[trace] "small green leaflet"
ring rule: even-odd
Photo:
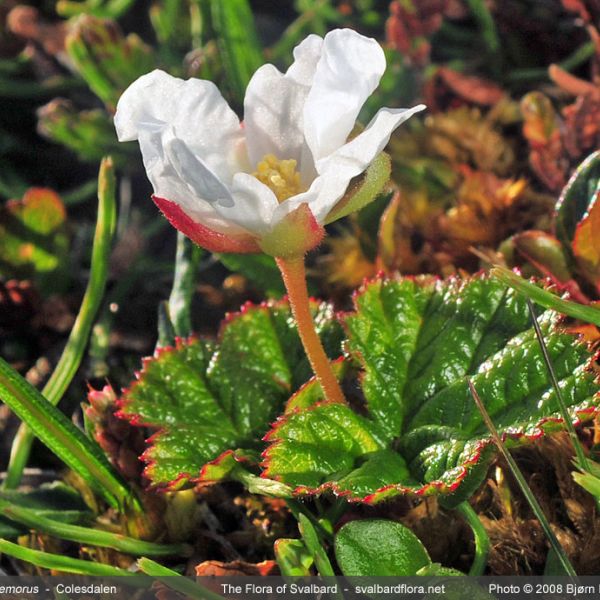
[[[348,522],[336,533],[334,545],[336,560],[343,574],[347,577],[393,577],[416,576],[421,568],[431,567],[432,563],[427,551],[421,542],[410,529],[400,523],[385,519],[362,519]]]
[[[150,446],[142,458],[147,464],[145,473],[155,486],[178,489],[190,481],[223,478],[236,466],[236,460],[253,461],[262,448],[261,439],[271,423],[281,412],[288,397],[311,377],[311,371],[303,351],[287,302],[280,301],[256,306],[248,305],[239,313],[228,317],[222,326],[217,344],[200,339],[178,340],[175,347],[161,348],[153,358],[145,359],[137,381],[133,383],[120,400],[120,415],[134,424],[159,429],[149,440]],[[341,352],[342,331],[329,304],[312,304],[318,331],[331,358],[337,358]]]
[[[374,503],[402,493],[431,494],[452,492],[455,503],[480,483],[494,448],[469,392],[465,378],[469,374],[499,429],[505,432],[509,446],[539,437],[545,432],[561,427],[554,394],[533,329],[524,298],[495,280],[482,276],[465,280],[433,281],[429,279],[376,280],[367,284],[355,298],[355,311],[343,317],[348,339],[345,346],[364,371],[360,379],[364,401],[350,405],[325,403],[309,384],[299,392],[265,439],[271,442],[264,455],[264,475],[295,487],[298,494],[315,494],[329,489],[352,500]],[[539,319],[562,392],[575,421],[591,419],[597,411],[599,386],[591,369],[592,357],[586,345],[557,328],[558,315],[548,310]]]

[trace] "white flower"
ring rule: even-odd
[[[258,69],[248,85],[244,102],[244,120],[242,124],[212,82],[196,79],[182,80],[157,70],[141,77],[124,92],[118,103],[115,124],[120,142],[138,139],[147,173],[154,189],[154,200],[172,224],[199,244],[213,251],[254,252],[264,250],[272,254],[302,252],[318,243],[329,214],[344,194],[351,179],[364,172],[386,145],[394,128],[425,107],[420,105],[410,109],[381,109],[363,132],[348,142],[361,107],[377,86],[386,66],[384,54],[378,43],[351,30],[330,31],[324,38],[310,34],[294,51],[294,62],[284,75],[270,63]]]

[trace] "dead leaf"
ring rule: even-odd
[[[580,267],[589,281],[600,289],[600,192],[598,192],[588,213],[579,223],[576,228],[572,246],[574,254]]]
[[[260,563],[249,563],[241,560],[237,560],[229,562],[224,562],[213,560],[203,562],[196,566],[196,576],[200,576],[204,577],[209,576],[217,577],[222,576],[264,576],[279,575],[279,570],[277,564],[274,560],[266,560]]]

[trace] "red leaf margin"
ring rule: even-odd
[[[183,347],[200,340],[200,336],[192,335],[187,337],[175,337],[175,346],[167,346],[156,348],[152,356],[148,356],[141,359],[142,369],[134,371],[135,380],[128,386],[121,389],[121,394],[115,401],[116,408],[115,416],[137,427],[146,427],[155,430],[145,441],[148,446],[139,458],[145,465],[142,475],[151,482],[148,489],[166,492],[177,491],[188,483],[195,484],[215,481],[208,476],[209,467],[218,466],[231,457],[238,463],[249,463],[248,458],[232,449],[225,450],[215,458],[202,466],[197,475],[186,472],[180,473],[177,478],[167,482],[153,483],[153,470],[157,461],[152,455],[153,447],[163,434],[168,433],[168,428],[144,421],[138,413],[126,411],[133,400],[128,399],[128,394],[143,382],[144,370],[147,365],[154,362],[164,355],[178,351]],[[237,319],[242,317],[252,310],[268,310],[289,308],[289,303],[287,295],[280,299],[270,300],[265,300],[259,303],[247,302],[242,305],[238,311],[227,312],[221,322],[216,338],[217,345],[221,342],[226,327]],[[319,306],[325,303],[311,296],[309,300],[310,304]],[[292,397],[308,384],[310,380],[293,393]]]
[[[351,502],[372,505],[398,495],[408,495],[418,497],[422,497],[440,494],[450,494],[456,491],[472,469],[477,466],[487,450],[493,448],[494,443],[492,439],[478,441],[470,458],[453,468],[460,472],[450,484],[440,480],[435,480],[418,487],[405,486],[400,484],[389,484],[377,489],[365,496],[354,495],[350,490],[342,490],[335,481],[326,482],[314,488],[307,486],[298,486],[292,491],[295,496],[312,496],[330,492]],[[289,416],[302,410],[309,411],[329,402],[319,402],[306,409],[295,409],[286,415],[279,417],[263,440],[272,444],[261,454],[263,459],[260,465],[263,470],[260,476],[269,479],[284,483],[283,478],[270,472],[270,454],[278,446],[285,443],[285,439],[277,437],[278,429],[287,422]],[[532,427],[538,430],[532,434],[527,434],[523,431],[514,431],[502,433],[502,441],[511,440],[520,443],[532,443],[550,432],[546,426],[548,423],[554,429],[558,429],[563,422],[563,418],[551,417],[545,417]],[[579,417],[574,422],[575,427],[600,415],[600,406],[592,406],[576,412]],[[599,393],[595,398],[600,399]]]
[[[472,469],[479,464],[485,453],[493,448],[494,443],[491,438],[477,442],[471,457],[451,470],[458,470],[458,475],[450,484],[437,479],[418,487],[405,486],[398,484],[388,484],[363,497],[353,495],[350,490],[343,490],[334,482],[326,482],[314,488],[307,486],[297,486],[292,492],[297,496],[312,496],[329,492],[350,502],[372,505],[394,496],[407,495],[422,497],[439,494],[450,494],[456,491]],[[271,444],[263,451],[260,466],[262,470],[261,477],[284,483],[283,478],[270,472],[270,460],[272,451],[287,440],[277,436],[278,430],[288,421],[290,414],[313,410],[319,406],[329,404],[326,400],[305,408],[295,408],[288,410],[276,420],[271,429],[262,439]],[[502,441],[511,440],[519,443],[532,443],[549,433],[548,429],[556,430],[564,423],[562,417],[545,417],[529,428],[536,430],[534,434],[526,434],[524,430],[501,433]],[[451,292],[458,293],[463,285],[477,278],[489,280],[490,275],[482,270],[465,279],[456,274],[444,280],[435,276],[403,276],[402,280],[408,279],[421,286],[434,286],[441,285],[452,286]],[[346,331],[345,317],[354,313],[357,309],[357,301],[369,285],[390,280],[383,271],[372,277],[365,279],[360,287],[355,290],[352,295],[354,311],[339,311],[336,316]],[[577,418],[573,423],[576,427],[595,418],[600,415],[600,391],[593,397],[598,404],[576,411]],[[594,372],[593,364],[600,361],[600,350],[591,354],[585,369]],[[549,278],[544,278],[545,289],[556,287],[554,282]],[[286,408],[295,396],[315,379],[313,378],[303,386],[287,401]],[[576,335],[570,334],[578,343],[585,343],[581,334]],[[553,327],[558,327],[564,317],[557,312],[558,318]],[[596,372],[595,383],[600,384],[600,372]],[[366,374],[361,369],[359,380]],[[360,353],[353,353],[357,358]]]

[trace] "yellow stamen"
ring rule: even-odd
[[[271,189],[275,194],[280,203],[289,198],[304,191],[299,174],[296,169],[297,161],[293,159],[281,160],[272,154],[266,154],[258,164],[256,170],[252,175]]]

